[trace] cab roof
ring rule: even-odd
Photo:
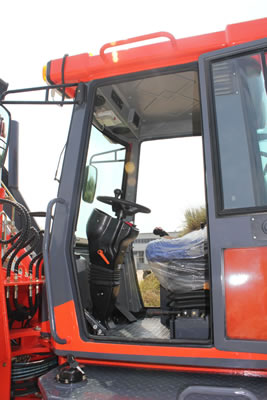
[[[199,56],[205,53],[267,37],[267,18],[228,25],[224,31],[180,39],[176,39],[170,34],[166,32],[160,32],[120,41],[105,44],[100,50],[99,55],[92,56],[87,53],[66,57],[50,61],[44,69],[44,78],[50,84],[86,82],[98,79],[175,65],[187,64],[198,60]],[[128,45],[150,39],[163,38],[168,41],[120,50],[117,46]],[[74,97],[75,91],[73,88],[65,90],[70,97]],[[108,49],[113,51],[106,52]]]

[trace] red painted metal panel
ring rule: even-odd
[[[267,247],[261,247],[259,248],[229,249],[224,250],[224,273],[225,293],[226,315],[226,336],[232,339],[267,340]]]

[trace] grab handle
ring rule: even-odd
[[[176,49],[177,45],[177,43],[175,37],[171,34],[167,32],[155,32],[157,33],[148,34],[135,37],[123,40],[116,41],[114,42],[108,43],[102,46],[100,50],[100,55],[104,61],[107,61],[105,50],[109,48],[125,45],[138,42],[149,40],[157,38],[168,38],[170,41],[174,49]]]
[[[49,316],[50,322],[51,334],[55,341],[59,344],[66,344],[67,340],[59,337],[57,333],[56,326],[53,303],[53,293],[51,283],[51,268],[49,260],[49,252],[51,235],[50,231],[51,227],[52,215],[52,211],[53,207],[56,203],[65,204],[65,200],[58,198],[53,198],[49,203],[47,209],[45,227],[44,235],[43,252],[44,263],[46,282],[46,286],[48,305]]]

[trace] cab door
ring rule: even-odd
[[[202,107],[204,147],[206,172],[211,281],[214,345],[221,350],[241,351],[261,353],[267,353],[267,92],[267,39],[205,54],[199,60],[200,87]]]

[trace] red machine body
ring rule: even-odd
[[[4,256],[16,241],[11,239],[19,230],[9,230],[4,240],[12,242],[1,244],[4,262],[0,270],[0,303],[1,307],[0,342],[1,378],[3,382],[3,398],[8,399],[12,373],[16,375],[16,364],[40,362],[44,367],[43,374],[57,362],[64,364],[69,354],[74,356],[76,361],[89,366],[112,366],[156,370],[183,371],[267,377],[267,351],[263,350],[267,337],[267,316],[266,312],[267,290],[267,251],[264,239],[259,239],[254,231],[254,221],[258,214],[263,214],[262,230],[265,234],[264,204],[256,210],[248,208],[242,213],[242,207],[234,209],[227,216],[226,198],[224,206],[218,212],[216,185],[211,183],[221,179],[221,172],[207,155],[212,153],[213,137],[209,143],[212,134],[207,133],[208,129],[219,130],[220,122],[208,119],[221,107],[213,91],[218,81],[207,86],[203,83],[217,61],[213,53],[224,49],[242,56],[251,55],[249,67],[262,68],[266,75],[267,53],[267,17],[260,20],[229,25],[225,31],[183,39],[176,39],[168,33],[162,32],[107,44],[102,47],[99,55],[92,56],[86,53],[50,61],[44,69],[44,76],[49,85],[57,85],[64,103],[65,95],[75,100],[73,119],[68,143],[58,197],[50,208],[56,204],[57,215],[47,219],[46,231],[48,239],[43,249],[50,252],[44,269],[50,276],[44,274],[42,256],[37,257],[37,250],[29,255],[27,242],[16,255],[15,262],[22,257],[18,273],[12,268],[7,276],[9,257]],[[139,74],[168,75],[165,68],[174,67],[185,75],[192,67],[200,83],[201,121],[205,145],[205,169],[211,177],[208,183],[208,227],[210,286],[210,297],[211,310],[208,340],[187,342],[176,338],[172,341],[143,341],[141,337],[123,340],[119,337],[97,335],[97,326],[109,328],[107,319],[95,318],[96,326],[88,324],[86,332],[83,313],[81,284],[73,267],[77,246],[70,249],[68,243],[74,244],[74,231],[85,178],[89,173],[85,168],[86,150],[92,124],[111,141],[125,144],[126,152],[125,162],[130,162],[134,165],[133,172],[124,171],[125,176],[122,187],[125,197],[116,200],[135,201],[138,174],[131,176],[138,167],[140,147],[143,142],[159,138],[150,133],[141,138],[128,132],[124,135],[112,130],[116,119],[120,118],[133,133],[139,123],[129,117],[124,119],[122,103],[126,96],[111,95],[116,104],[110,113],[98,108],[111,103],[107,93],[118,89],[131,91],[129,82],[139,79]],[[110,253],[106,252],[104,246],[97,250],[100,268],[90,271],[90,279],[95,273],[97,284],[91,286],[91,292],[106,278],[106,271],[112,264]],[[118,209],[111,203],[117,218],[123,220],[119,228],[112,222],[117,230],[130,231],[129,236],[121,242],[124,253],[135,228],[131,215]],[[230,218],[238,218],[245,213],[247,220],[241,225],[245,231],[252,229],[253,240],[261,241],[253,246],[246,237],[243,244],[235,240],[241,231]],[[77,157],[74,149],[73,168],[67,169],[71,143],[75,146],[75,131],[86,132]],[[167,38],[164,42],[120,50],[121,46],[158,38]],[[22,374],[13,379],[14,396],[23,394]],[[100,128],[101,118],[97,120],[101,112],[112,117],[114,121]],[[112,275],[115,297],[119,280],[114,269],[108,276]],[[0,199],[7,199],[10,195],[7,189],[1,188]],[[77,198],[68,202],[67,197],[71,191],[78,192]],[[68,176],[73,180],[73,187],[63,186]],[[93,250],[84,246],[82,256],[88,252],[91,260]],[[82,101],[76,101],[82,90],[87,91]],[[28,312],[29,317],[20,319],[19,312]],[[226,56],[219,54],[221,62],[230,57],[227,52]],[[75,169],[79,170],[79,182],[74,178]],[[7,229],[8,223],[2,219],[2,229]],[[29,381],[35,387],[37,374]],[[107,102],[100,105],[95,101],[104,98]],[[29,301],[35,302],[40,298],[33,315],[34,306]],[[208,67],[199,67],[198,62],[206,65],[212,60]],[[252,46],[251,41],[266,41]],[[216,289],[221,300],[216,304]],[[65,86],[78,83],[86,86]],[[218,149],[217,159],[223,158]],[[98,291],[95,296],[103,296],[104,288],[102,294]],[[119,243],[119,239],[112,238],[113,242]],[[233,235],[228,240],[228,231]],[[169,137],[176,137],[170,132]],[[232,194],[231,201],[236,199]]]

